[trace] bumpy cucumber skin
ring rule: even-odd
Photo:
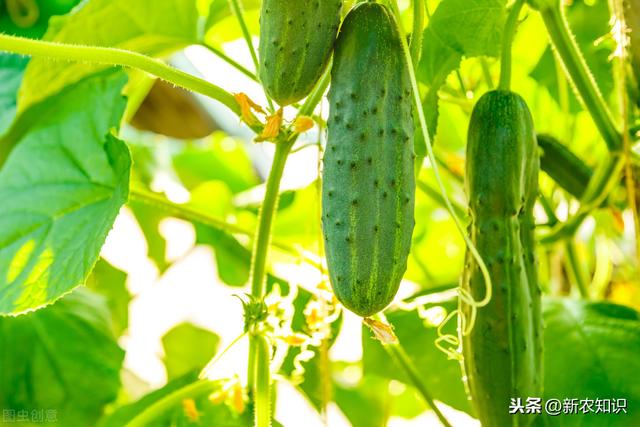
[[[263,0],[260,19],[259,70],[259,78],[270,97],[283,106],[296,102],[307,96],[321,76],[330,57],[339,27],[342,0]]]
[[[335,294],[345,307],[364,318],[383,310],[394,298],[406,268],[414,224],[415,184],[413,169],[413,129],[411,86],[401,48],[401,43],[393,17],[386,7],[375,3],[361,3],[352,9],[345,19],[335,47],[331,89],[329,93],[330,113],[328,124],[328,140],[323,167],[322,220],[329,274]]]
[[[506,91],[493,91],[484,95],[474,108],[468,134],[466,183],[471,217],[471,237],[488,267],[493,283],[493,297],[488,305],[478,309],[474,328],[470,334],[462,338],[465,368],[473,403],[483,427],[530,426],[534,419],[532,415],[510,415],[508,411],[510,399],[542,396],[542,336],[541,291],[538,285],[536,272],[533,207],[536,199],[539,164],[537,142],[530,113],[523,99],[516,94]],[[472,257],[467,255],[463,285],[478,301],[485,296],[485,285],[481,272]],[[462,305],[468,320],[471,315],[470,306]]]

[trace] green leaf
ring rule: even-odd
[[[14,119],[16,112],[16,96],[22,80],[23,74],[29,60],[28,58],[16,55],[12,55],[4,53],[0,53],[0,135],[6,131]]]
[[[241,244],[232,236],[224,232],[208,227],[196,225],[197,243],[210,245],[214,248],[214,252],[218,274],[221,280],[229,286],[242,287],[248,282],[251,259],[251,251]]]
[[[567,299],[547,299],[544,307],[545,329],[545,399],[553,398],[558,399],[627,399],[627,414],[610,415],[589,413],[543,418],[547,426],[578,426],[582,427],[595,426],[625,426],[640,425],[640,386],[634,373],[640,371],[640,314],[631,308],[603,302],[591,303],[579,300]]]
[[[232,15],[228,0],[212,0],[206,22],[205,31],[209,31],[218,23],[222,20]],[[244,11],[251,11],[260,7],[260,1],[256,0],[243,0],[242,5]]]
[[[424,31],[424,39],[421,59],[418,69],[418,80],[428,86],[428,91],[423,103],[430,135],[433,138],[437,131],[438,111],[438,91],[450,73],[459,67],[463,57],[486,56],[494,56],[498,55],[506,18],[506,0],[442,0],[430,18],[429,24]],[[424,155],[424,149],[418,145],[422,138],[419,132],[415,151],[419,155]]]
[[[205,40],[212,45],[219,46],[223,43],[236,40],[242,37],[242,33],[236,17],[232,13],[228,0],[212,0],[205,26]],[[257,35],[258,31],[258,24],[261,0],[241,0],[243,14],[245,21],[251,34]]]
[[[176,175],[170,164],[170,153],[172,149],[172,141],[167,140],[157,141],[157,134],[145,133],[129,135],[131,128],[125,128],[121,137],[126,141],[131,153],[133,165],[131,178],[134,187],[138,185],[150,191],[154,177],[163,174],[170,176]],[[156,207],[134,200],[129,201],[128,206],[131,210],[145,238],[147,245],[147,255],[156,265],[160,273],[164,273],[171,263],[166,260],[166,249],[167,243],[159,228],[160,224],[167,216],[166,212]],[[131,105],[131,98],[128,103]]]
[[[320,222],[313,219],[319,217],[320,207],[320,196],[318,182],[314,181],[306,187],[297,190],[291,193],[292,200],[287,200],[288,196],[283,197],[283,205],[278,212],[274,222],[273,231],[273,236],[282,242],[299,245],[309,250],[314,251],[318,251],[318,243],[321,239],[321,231]]]
[[[545,326],[545,388],[544,398],[566,399],[609,398],[627,399],[627,415],[580,414],[558,417],[541,417],[538,425],[567,427],[580,426],[621,426],[637,425],[640,420],[640,387],[631,373],[640,369],[638,355],[640,351],[640,314],[632,309],[608,303],[592,303],[571,299],[549,298],[542,301]],[[448,405],[469,413],[470,409],[464,393],[459,366],[456,362],[449,360],[434,347],[435,331],[432,325],[425,325],[415,312],[394,311],[387,313],[387,318],[394,326],[401,343],[415,364],[425,383],[436,399]],[[369,337],[369,331],[364,329],[364,373],[402,381],[406,381],[402,373],[393,365],[389,366],[391,360],[379,343]],[[455,306],[448,303],[444,305],[449,310]]]
[[[128,204],[139,225],[147,243],[147,255],[156,265],[160,273],[166,271],[170,264],[166,259],[166,248],[167,244],[165,238],[160,234],[159,227],[162,220],[167,217],[164,212],[146,204],[135,201]]]
[[[432,16],[429,22],[429,29],[452,49],[466,56],[497,56],[500,50],[503,29],[506,18],[506,0],[443,0]]]
[[[0,172],[0,254],[0,314],[18,314],[47,305],[84,282],[96,262],[103,243],[121,207],[128,197],[130,158],[126,144],[107,134],[111,127],[116,126],[126,103],[119,93],[125,81],[123,73],[98,76],[74,86],[37,109],[41,116],[33,116],[26,122],[33,124],[23,135]]]
[[[113,328],[116,336],[120,336],[128,327],[128,313],[131,296],[126,287],[127,274],[119,270],[101,258],[96,264],[86,283],[87,287],[100,294],[105,297],[110,310],[113,323]]]
[[[154,56],[163,55],[197,42],[197,28],[198,14],[194,0],[167,0],[154,3],[152,7],[147,0],[91,0],[65,17],[53,19],[44,39],[56,42],[120,48]],[[62,61],[52,61],[41,58],[34,58],[27,68],[19,97],[18,108],[20,112],[32,105],[58,92],[65,87],[106,68],[104,65],[93,65],[82,63],[69,63]]]
[[[245,285],[249,278],[249,272],[251,260],[251,252],[231,235],[225,232],[202,225],[196,224],[196,243],[213,246],[218,275],[223,282],[231,286],[241,287]],[[233,211],[231,191],[224,181],[206,181],[192,191],[192,205],[214,217],[224,220]]]
[[[249,279],[251,263],[251,250],[237,240],[233,235],[223,231],[199,224],[195,224],[196,238],[196,244],[203,244],[213,246],[218,276],[225,284],[235,287],[241,287],[246,285]],[[232,200],[233,195],[226,182],[218,180],[205,182],[193,189],[191,196],[191,206],[216,218],[224,220],[234,211]],[[279,280],[268,273],[267,284]]]
[[[64,427],[91,426],[101,416],[104,406],[114,400],[120,387],[119,374],[124,355],[111,332],[108,306],[103,298],[81,288],[51,306],[29,315],[0,319],[0,408],[18,411],[50,410],[58,421],[56,425]],[[34,421],[33,426],[43,425]]]
[[[190,323],[182,323],[173,328],[163,336],[162,341],[164,352],[164,362],[169,380],[180,377],[188,373],[197,372],[203,369],[216,353],[219,344],[220,338],[214,333],[196,326]]]
[[[387,424],[388,415],[386,412],[389,408],[388,382],[375,377],[366,377],[355,386],[338,385],[334,391],[334,398],[337,404],[352,424],[355,427],[383,426]]]

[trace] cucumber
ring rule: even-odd
[[[473,111],[468,132],[466,182],[471,218],[471,238],[485,262],[493,281],[493,297],[488,305],[478,308],[474,329],[463,338],[464,364],[473,404],[483,427],[530,426],[533,420],[531,415],[509,415],[510,398],[542,397],[542,340],[541,291],[538,285],[536,271],[533,209],[537,193],[539,162],[537,141],[530,113],[523,99],[513,92],[499,90],[488,92],[479,100]],[[462,285],[477,301],[485,296],[485,285],[481,272],[472,257],[468,253]],[[472,319],[472,308],[463,303],[463,310],[467,319]]]
[[[339,27],[343,0],[263,0],[260,18],[259,67],[259,77],[268,95],[282,106],[288,105],[300,100],[308,95],[324,71],[330,57]]]
[[[410,79],[402,52],[400,37],[392,14],[385,6],[375,3],[361,3],[354,7],[345,18],[335,47],[331,89],[329,93],[330,113],[328,124],[328,140],[323,163],[322,220],[329,276],[336,296],[346,308],[363,317],[368,317],[384,309],[394,298],[406,268],[414,224],[415,182],[413,171],[413,123]]]
[[[542,151],[541,160],[541,169],[548,175],[566,191],[580,200],[586,189],[594,172],[577,156],[552,136],[543,134],[537,134],[538,143]]]

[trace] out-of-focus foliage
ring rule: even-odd
[[[164,362],[167,372],[168,379],[175,379],[187,374],[201,371],[216,353],[219,342],[219,337],[211,332],[188,323],[183,323],[178,325],[164,335],[162,339],[164,351]]]
[[[0,53],[0,313],[13,314],[47,306],[35,312],[0,319],[0,409],[56,408],[60,426],[120,427],[173,394],[198,382],[198,372],[230,343],[230,321],[207,329],[194,319],[183,319],[160,340],[158,360],[167,385],[154,388],[143,382],[135,391],[119,384],[124,353],[115,340],[127,348],[132,296],[127,286],[136,279],[100,258],[101,247],[118,214],[134,219],[147,242],[147,254],[162,280],[180,260],[167,257],[172,244],[163,226],[178,217],[195,236],[184,256],[206,247],[219,280],[210,286],[244,297],[250,276],[254,232],[265,191],[264,172],[273,147],[262,148],[243,138],[247,131],[236,119],[223,123],[212,107],[212,119],[222,129],[198,140],[182,140],[135,130],[126,123],[148,91],[149,77],[85,64],[33,59]],[[272,235],[267,283],[270,324],[275,336],[272,366],[278,384],[288,384],[320,414],[336,409],[355,427],[381,426],[392,418],[414,418],[430,411],[415,387],[367,328],[354,335],[354,318],[335,311],[322,261],[317,147],[311,143],[325,138],[325,128],[305,134],[289,161]],[[538,247],[540,286],[549,297],[545,302],[545,398],[626,398],[629,414],[612,419],[597,414],[539,418],[542,426],[640,425],[640,391],[633,373],[639,369],[640,281],[623,185],[596,209],[573,239],[593,302],[577,300],[576,276],[567,260],[567,241]],[[475,100],[498,83],[500,46],[507,9],[507,0],[428,0],[422,59],[416,70],[430,131],[446,189],[464,223],[468,221],[463,181],[467,125]],[[65,16],[78,1],[37,1],[41,15],[29,29],[17,27],[0,3],[0,32],[71,43],[119,47],[162,58],[189,45],[205,43],[224,52],[251,69],[251,58],[236,48],[243,35],[227,0],[174,0],[150,3],[142,0],[87,0]],[[438,323],[456,306],[451,297],[463,266],[465,247],[443,204],[431,167],[427,162],[419,170],[412,251],[398,300],[385,313],[422,380],[438,402],[473,417],[458,364],[435,347]],[[513,47],[513,87],[531,107],[537,132],[550,134],[594,171],[607,150],[590,117],[583,109],[550,44],[541,16],[525,6]],[[251,426],[253,413],[242,379],[244,372],[228,372],[204,392],[167,409],[151,426]],[[567,19],[608,107],[617,114],[619,108],[610,55],[614,50],[608,0],[575,0],[566,5]],[[540,236],[546,233],[554,217],[562,221],[577,209],[576,195],[562,189],[549,175],[542,173],[536,216]],[[242,0],[244,17],[254,41],[259,32],[260,0]],[[173,200],[160,205],[140,197],[145,191]],[[413,19],[409,2],[400,2],[407,31]],[[229,74],[212,83],[232,86],[241,74]],[[228,306],[230,298],[210,301],[211,313]],[[355,355],[343,361],[344,352],[345,340]],[[263,93],[254,83],[246,92]],[[328,111],[317,109],[319,123]],[[418,142],[415,149],[423,156],[425,147]],[[435,297],[419,307],[411,303]],[[287,108],[285,121],[295,117]]]
[[[129,316],[129,304],[131,301],[131,296],[126,287],[127,274],[113,266],[103,259],[100,259],[96,264],[89,278],[86,283],[87,287],[100,294],[105,298],[110,311],[115,335],[120,336],[125,332],[128,326]]]
[[[18,412],[27,410],[29,423],[19,425],[37,425],[47,419],[61,422],[65,425],[94,425],[102,413],[103,407],[117,396],[120,385],[119,375],[125,352],[115,342],[109,309],[104,298],[83,289],[74,292],[55,304],[31,314],[14,318],[0,318],[0,365],[2,369],[0,377],[0,407]],[[41,422],[32,416],[32,410],[46,412]]]

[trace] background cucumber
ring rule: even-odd
[[[547,174],[566,191],[575,197],[580,199],[584,193],[593,174],[593,172],[584,162],[571,151],[552,136],[544,134],[537,134],[537,140],[542,152],[540,161],[542,170]]]
[[[415,182],[413,172],[413,124],[410,80],[402,52],[400,39],[394,19],[386,7],[375,3],[361,3],[352,9],[345,19],[335,47],[331,89],[329,93],[330,113],[328,124],[328,142],[324,158],[322,204],[322,220],[329,274],[335,294],[345,307],[363,317],[373,315],[386,307],[394,298],[406,268],[414,222]]]
[[[536,273],[533,207],[536,199],[539,163],[537,143],[530,113],[523,99],[516,94],[506,91],[493,91],[484,95],[478,102],[473,111],[468,133],[466,182],[471,216],[471,237],[486,263],[493,281],[493,297],[488,305],[478,309],[474,330],[462,339],[466,373],[474,407],[483,427],[529,426],[533,420],[531,415],[510,415],[508,411],[511,398],[541,397],[542,393],[542,326],[540,302],[541,296]],[[472,257],[467,255],[463,285],[477,300],[481,300],[486,292],[482,275]],[[471,319],[471,307],[463,306],[467,319]]]
[[[281,105],[289,105],[307,96],[322,74],[329,60],[339,26],[342,0],[263,0],[260,19],[260,41],[259,48],[260,64],[259,77],[269,96]]]

